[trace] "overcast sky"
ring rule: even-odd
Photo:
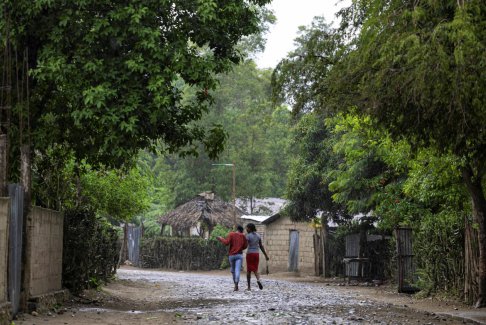
[[[293,41],[297,35],[298,26],[311,24],[313,17],[323,15],[328,23],[336,20],[335,13],[345,4],[351,2],[348,0],[341,2],[338,0],[273,0],[270,6],[274,11],[277,18],[277,23],[271,27],[269,34],[267,36],[267,42],[265,52],[259,55],[256,60],[257,65],[261,68],[274,68],[279,61],[290,51],[293,49]]]

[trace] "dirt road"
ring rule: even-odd
[[[200,324],[360,324],[464,324],[462,320],[420,309],[400,302],[396,305],[387,302],[385,295],[380,295],[375,291],[367,291],[361,288],[340,287],[318,282],[290,281],[288,279],[263,277],[264,290],[259,290],[255,283],[252,291],[243,291],[233,292],[229,272],[203,273],[170,272],[125,268],[118,271],[118,280],[108,285],[98,292],[91,292],[81,301],[76,301],[47,315],[32,316],[28,315],[21,316],[15,323],[19,325],[44,324],[54,325],[107,324],[177,324],[181,323]],[[241,286],[245,288],[243,280]]]

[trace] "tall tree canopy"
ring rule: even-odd
[[[480,230],[480,296],[477,306],[486,306],[486,201],[483,184],[486,171],[486,67],[486,3],[480,0],[462,1],[405,1],[391,0],[373,1],[364,0],[353,2],[351,17],[360,17],[361,28],[347,55],[335,69],[331,84],[335,86],[336,103],[355,105],[364,112],[371,115],[395,137],[405,137],[416,147],[433,147],[441,153],[452,153],[461,159],[463,179],[472,199],[474,215]]]
[[[169,208],[182,203],[203,191],[213,190],[225,200],[230,200],[232,192],[232,170],[228,167],[212,165],[216,163],[236,163],[236,193],[238,197],[250,199],[257,197],[279,197],[283,195],[286,181],[285,176],[287,170],[288,122],[291,114],[286,107],[273,107],[271,100],[271,90],[270,83],[271,71],[258,69],[252,60],[246,60],[229,72],[218,76],[220,87],[212,93],[214,100],[213,109],[201,119],[202,125],[210,125],[216,122],[221,123],[229,135],[224,151],[220,154],[219,161],[212,160],[204,153],[194,156],[180,157],[176,155],[163,155],[159,156],[145,155],[143,160],[161,180],[161,184],[169,191]]]
[[[455,225],[463,224],[466,215],[472,210],[480,232],[479,289],[478,307],[486,305],[486,200],[484,190],[486,182],[486,52],[486,3],[480,0],[462,1],[441,1],[357,0],[340,12],[343,19],[340,29],[332,30],[317,19],[311,27],[300,29],[306,33],[297,39],[299,48],[282,61],[274,75],[278,95],[293,104],[296,112],[327,119],[327,127],[334,126],[318,145],[322,146],[332,136],[336,142],[332,152],[321,147],[320,156],[340,154],[339,168],[330,174],[320,169],[321,186],[329,187],[333,194],[333,200],[359,207],[364,203],[382,218],[386,219],[388,227],[404,222],[418,222],[417,229],[423,236],[435,223],[441,227],[453,219]],[[338,112],[343,112],[342,119],[356,118],[358,128],[341,128],[342,123],[328,123],[339,118]],[[374,162],[378,168],[366,178],[360,178]],[[309,175],[294,173],[297,185]],[[472,203],[470,208],[464,202],[466,188]],[[315,200],[308,198],[302,202],[317,205]],[[453,235],[452,226],[443,232]],[[458,183],[457,176],[462,174],[462,184]],[[325,132],[324,122],[319,132]],[[362,131],[371,132],[363,137]],[[329,183],[329,176],[335,180]],[[352,198],[366,199],[357,201]]]
[[[324,118],[318,114],[311,113],[302,117],[297,124],[293,127],[292,157],[288,175],[288,182],[286,190],[286,197],[290,200],[286,209],[293,219],[302,220],[311,220],[321,213],[323,218],[327,220],[344,218],[348,217],[345,206],[342,202],[336,203],[332,197],[333,193],[329,189],[329,185],[332,180],[329,176],[330,171],[334,170],[338,166],[340,158],[333,154],[333,140],[328,129],[324,124]]]
[[[298,37],[295,39],[296,49],[279,63],[273,73],[272,79],[273,87],[273,96],[275,101],[283,101],[290,105],[295,114],[309,112],[317,109],[321,109],[321,114],[325,113],[325,101],[329,86],[326,82],[328,73],[337,60],[339,56],[342,43],[342,37],[326,23],[324,17],[316,16],[309,27],[299,26]]]
[[[11,94],[14,103],[29,125],[34,149],[44,151],[53,143],[61,144],[73,150],[78,160],[85,159],[93,165],[101,163],[111,166],[120,166],[136,154],[140,148],[152,146],[155,140],[161,139],[168,150],[174,151],[182,147],[202,143],[212,158],[221,150],[225,135],[217,123],[204,129],[190,123],[199,119],[212,100],[210,92],[217,84],[215,74],[226,71],[241,58],[235,44],[243,37],[259,31],[260,10],[269,0],[233,1],[229,4],[221,0],[184,0],[116,1],[100,0],[46,1],[5,0],[0,5],[1,16],[0,21],[2,41],[10,44],[12,62],[27,62],[29,71],[28,101],[21,101],[15,93]],[[197,95],[190,101],[181,101],[184,87],[192,87]],[[2,133],[21,128],[20,122],[12,118],[11,125],[2,129]],[[13,77],[19,71],[13,63]],[[27,139],[15,140],[25,143]]]

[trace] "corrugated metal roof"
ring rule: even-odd
[[[268,219],[272,217],[270,216],[266,216],[248,215],[242,215],[241,218],[242,219],[255,221],[261,223],[262,223]]]
[[[248,214],[252,213],[258,215],[273,215],[281,211],[287,202],[287,200],[279,198],[253,198],[251,203],[249,198],[236,198],[236,206],[243,211]],[[250,202],[253,207],[252,211],[250,211]]]

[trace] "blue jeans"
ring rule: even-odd
[[[235,255],[230,255],[229,257],[229,261],[231,268],[231,272],[233,276],[233,280],[235,284],[239,283],[241,268],[243,260],[243,256],[242,254],[239,254]]]

